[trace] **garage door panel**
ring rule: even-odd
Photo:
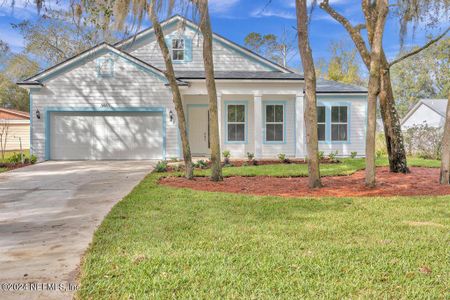
[[[71,115],[65,116],[66,115],[54,114],[51,121],[52,127],[52,133],[51,140],[55,141],[52,145],[51,153],[55,155],[51,158],[64,160],[65,159],[84,159],[91,159],[91,146],[92,128],[91,119],[84,116]],[[82,132],[84,134],[77,134]]]
[[[76,113],[55,113],[52,124],[52,159],[162,159],[162,154],[163,138],[162,117],[161,113],[149,113],[85,113],[81,115]]]

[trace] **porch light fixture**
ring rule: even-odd
[[[40,120],[41,116],[39,109],[36,110],[36,116],[38,120],[39,118]]]
[[[169,112],[169,116],[170,122],[173,122],[174,120],[174,115],[171,109]]]

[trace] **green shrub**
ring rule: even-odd
[[[247,155],[248,161],[252,161],[254,158],[254,153],[248,152],[247,151]]]
[[[324,160],[325,157],[324,152],[325,151],[319,151],[318,154],[318,159],[320,160]]]
[[[197,162],[192,165],[196,168],[206,169],[208,166],[208,162],[204,160],[198,160]]]
[[[278,159],[282,162],[284,162],[282,163],[286,162],[286,154],[283,153],[279,153],[278,155]]]
[[[35,155],[31,155],[30,159],[30,163],[33,164],[35,164],[37,161],[37,157]]]
[[[353,152],[351,152],[351,157],[352,159],[356,158],[357,154],[357,152],[355,151]]]
[[[8,162],[15,164],[21,163],[22,161],[22,157],[21,153],[15,153],[8,158]],[[23,153],[23,158],[25,161],[25,156]]]
[[[167,161],[158,161],[158,162],[155,167],[155,171],[158,172],[166,172],[167,170]]]
[[[230,165],[230,161],[231,153],[229,150],[224,150],[222,154],[223,154],[224,160],[224,165]]]
[[[338,151],[334,151],[336,152],[330,152],[328,155],[329,160],[332,162],[336,162],[337,160]]]

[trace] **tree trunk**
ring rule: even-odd
[[[193,179],[193,169],[191,153],[187,132],[186,121],[180,92],[172,62],[170,53],[166,44],[164,34],[155,11],[155,0],[151,0],[149,7],[149,13],[151,21],[152,22],[156,38],[162,53],[166,67],[166,71],[164,73],[169,83],[171,89],[173,101],[177,115],[179,132],[180,133],[183,151],[183,155],[185,166],[185,177],[189,179]]]
[[[388,11],[387,0],[376,0],[376,22],[373,33],[373,38],[370,61],[368,92],[368,113],[366,141],[366,175],[365,182],[367,187],[373,187],[376,185],[375,174],[376,169],[375,160],[375,147],[376,125],[376,110],[377,100],[380,90],[380,70],[381,60],[382,42],[383,34],[387,13]]]
[[[384,130],[390,169],[390,171],[396,173],[410,173],[407,164],[406,153],[404,145],[404,141],[399,118],[395,105],[395,101],[391,82],[390,73],[388,66],[388,62],[383,51],[382,50],[381,61],[382,66],[380,71],[381,81],[381,91],[379,97],[380,110],[384,126]]]
[[[312,188],[317,188],[322,186],[321,184],[319,163],[318,150],[317,112],[316,87],[316,80],[315,69],[311,50],[309,42],[308,31],[308,17],[306,0],[296,0],[297,27],[298,29],[298,45],[304,72],[305,84],[305,94],[306,98],[305,109],[306,110],[305,119],[306,137],[308,161],[309,187]]]
[[[210,179],[213,181],[223,181],[221,164],[220,145],[218,112],[217,101],[217,93],[214,75],[212,33],[208,5],[208,0],[199,0],[195,1],[200,12],[200,29],[203,36],[203,57],[205,73],[206,85],[209,100],[210,130],[211,165],[211,175]]]
[[[440,179],[440,183],[444,185],[450,185],[450,94],[449,92],[447,107],[446,118],[443,137],[442,144],[442,153],[441,164]]]
[[[385,70],[389,70],[389,64],[382,50],[381,59],[382,63],[381,74],[381,91],[379,96],[380,104],[380,109],[384,126],[384,130],[386,141],[388,157],[389,157],[390,170],[393,172],[405,173],[409,172],[407,165],[406,156],[399,118],[396,110],[395,103],[389,71],[385,74]],[[325,11],[345,28],[352,39],[362,59],[368,70],[370,69],[370,53],[366,46],[366,43],[362,37],[360,32],[361,26],[352,26],[348,19],[342,16],[329,5],[329,0],[323,0],[320,5]],[[371,13],[369,2],[363,3],[363,11],[366,19],[366,23],[370,45],[372,42],[375,23],[374,18]]]

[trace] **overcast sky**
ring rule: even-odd
[[[227,38],[239,44],[243,44],[244,38],[248,33],[253,31],[265,34],[270,33],[279,34],[286,30],[295,42],[295,33],[293,28],[296,24],[295,15],[295,0],[210,0],[210,6],[213,30]],[[316,59],[329,57],[329,45],[331,41],[343,40],[352,45],[352,43],[344,29],[317,6],[313,13],[310,31],[310,37],[313,54]],[[15,52],[20,52],[23,48],[23,40],[16,30],[11,29],[11,23],[17,23],[23,20],[37,18],[37,13],[33,4],[27,4],[27,0],[16,0],[14,11],[8,4],[0,6],[0,38],[8,43]],[[386,25],[384,44],[388,57],[394,57],[400,49],[398,21],[391,15]],[[330,0],[331,5],[341,13],[349,18],[354,24],[361,23],[363,18],[359,0]],[[419,45],[425,42],[427,35],[437,33],[450,24],[448,15],[442,18],[441,27],[427,33],[420,25],[413,35],[409,34],[405,41],[405,46]],[[294,54],[289,63],[297,68],[300,63],[298,54]],[[66,1],[59,1],[61,6]],[[51,7],[56,7],[56,4],[50,4]],[[0,4],[5,2],[0,0]]]

